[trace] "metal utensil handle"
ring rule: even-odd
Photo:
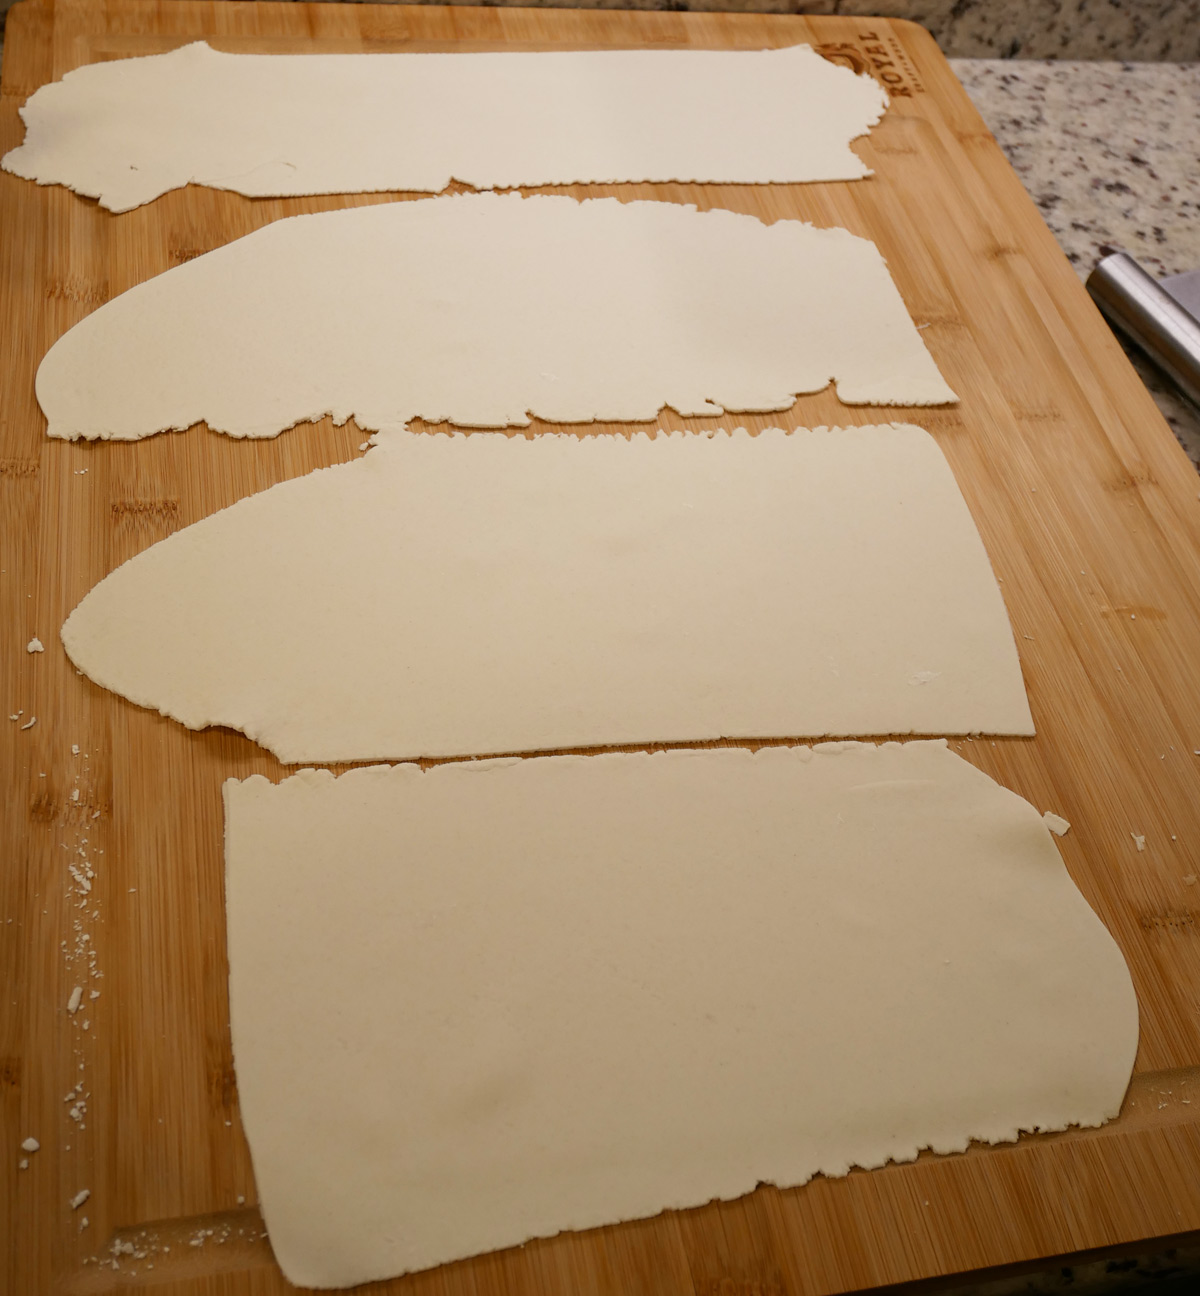
[[[1192,401],[1200,406],[1200,323],[1172,297],[1128,253],[1116,252],[1100,260],[1086,282],[1087,290],[1108,319],[1126,334],[1160,366]]]

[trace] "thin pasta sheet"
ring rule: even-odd
[[[284,219],[144,282],[97,309],[58,340],[38,368],[37,395],[53,437],[134,439],[199,423],[238,437],[271,437],[296,423],[326,416],[374,430],[401,429],[414,417],[469,426],[523,426],[533,417],[564,423],[653,420],[666,405],[687,416],[788,409],[798,393],[822,390],[834,379],[841,399],[856,404],[940,404],[956,399],[935,366],[874,244],[845,231],[664,203],[484,194],[401,202]]]
[[[1137,1002],[1121,952],[1074,885],[1037,810],[935,742],[548,758],[358,769],[340,777],[309,769],[275,786],[260,776],[226,784],[226,854],[232,1036],[240,1105],[271,1245],[288,1278],[302,1286],[344,1286],[430,1266],[568,1229],[584,1229],[751,1192],[760,1181],[786,1186],[934,1151],[1016,1139],[1018,1132],[1098,1124],[1118,1113],[1138,1044]]]
[[[655,50],[289,55],[229,54],[198,41],[168,53],[90,64],[38,89],[21,109],[27,136],[3,161],[4,169],[42,184],[61,183],[119,213],[190,182],[258,197],[381,191],[440,191],[453,179],[480,188],[644,181],[759,183],[857,179],[871,172],[848,145],[881,119],[888,97],[875,81],[825,60],[806,45],[758,51]]]
[[[619,437],[396,434],[356,461],[273,486],[160,541],[105,577],[69,616],[61,635],[73,662],[97,683],[192,726],[224,725],[239,729],[290,763],[480,754],[726,737],[798,737],[1034,731],[1013,635],[982,543],[944,456],[926,431],[905,426]]]

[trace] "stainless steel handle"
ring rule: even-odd
[[[1108,319],[1126,334],[1164,370],[1193,402],[1200,406],[1200,323],[1127,253],[1116,252],[1100,260],[1086,282],[1087,290]]]

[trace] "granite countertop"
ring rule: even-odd
[[[947,56],[974,58],[1005,57],[1164,60],[1192,60],[1200,58],[1200,0],[385,0],[394,3],[450,3],[501,6],[620,8],[659,10],[795,13],[898,18],[915,21],[929,29]],[[0,39],[5,13],[15,0],[0,0]]]
[[[955,59],[951,64],[1081,278],[1085,278],[1109,244],[1128,251],[1156,278],[1200,267],[1200,63],[1187,64]],[[1127,346],[1126,350],[1190,458],[1200,469],[1200,413],[1138,350]]]

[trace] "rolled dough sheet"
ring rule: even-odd
[[[268,1233],[284,1273],[299,1286],[347,1286],[554,1234],[747,1194],[761,1181],[785,1186],[894,1160],[1017,1138],[1018,1131],[1098,1124],[1118,1113],[1138,1044],[1137,1001],[1121,953],[1072,882],[1036,809],[935,742],[550,758],[359,769],[339,777],[309,769],[275,786],[260,776],[225,783],[228,938],[233,1046],[240,1102]]]
[[[478,188],[645,181],[760,183],[855,179],[871,173],[848,145],[880,120],[888,99],[876,81],[822,59],[807,44],[769,52],[684,50],[286,55],[227,54],[198,41],[170,53],[91,64],[37,90],[20,111],[26,126],[25,142],[4,157],[3,168],[38,183],[59,183],[123,212],[189,182],[257,196],[400,190],[438,192],[454,179]]]
[[[90,592],[66,621],[61,636],[71,660],[94,681],[194,728],[227,724],[292,763],[493,753],[730,736],[802,737],[981,732],[1031,734],[1033,726],[1006,610],[971,518],[937,443],[919,427],[749,433],[509,437],[499,434],[398,434],[357,460],[277,485],[166,538],[125,563]]]
[[[797,393],[821,390],[836,378],[838,395],[849,403],[936,404],[955,400],[920,338],[874,244],[841,230],[784,220],[768,226],[751,216],[666,203],[484,194],[400,202],[285,219],[139,285],[101,307],[59,339],[38,368],[37,395],[53,437],[132,439],[200,422],[235,436],[264,437],[326,414],[376,430],[401,428],[414,416],[472,426],[526,426],[531,413],[549,421],[650,420],[667,404],[684,414],[789,409]]]

